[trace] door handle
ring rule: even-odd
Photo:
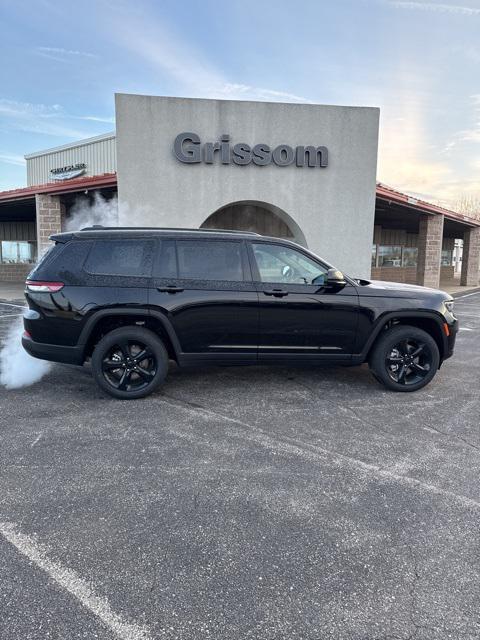
[[[157,287],[157,291],[162,292],[173,294],[184,291],[184,289],[180,287],[172,286],[167,286],[165,287]]]
[[[265,295],[270,296],[279,297],[283,297],[288,295],[288,291],[283,289],[268,289],[270,290],[265,290],[263,291]]]

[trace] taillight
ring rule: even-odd
[[[46,292],[51,293],[60,291],[64,287],[64,283],[60,282],[52,282],[40,281],[26,280],[26,286],[29,291],[36,292]]]

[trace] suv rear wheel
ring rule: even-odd
[[[153,333],[145,328],[129,326],[114,330],[104,336],[95,347],[91,360],[93,376],[98,385],[108,394],[118,399],[135,399],[147,396],[160,386],[166,376],[168,369],[168,354],[161,340]]]
[[[378,340],[373,349],[369,362],[369,366],[376,378],[388,388],[395,391],[406,392],[415,391],[427,385],[434,377],[438,369],[440,361],[439,349],[434,339],[426,332],[416,327],[404,325],[398,325],[384,332]]]

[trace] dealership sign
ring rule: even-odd
[[[280,144],[273,148],[263,142],[252,146],[242,142],[230,145],[230,135],[222,135],[219,141],[202,143],[199,136],[195,133],[189,132],[182,132],[175,138],[173,150],[176,157],[180,162],[189,164],[198,163],[212,164],[219,162],[226,165],[230,164],[247,165],[252,163],[259,166],[274,164],[278,166],[286,166],[294,164],[298,167],[317,167],[324,168],[328,166],[328,149],[324,146],[315,146],[311,145],[292,147],[286,144]]]
[[[83,174],[86,170],[86,163],[78,163],[76,164],[67,166],[59,168],[55,168],[50,170],[51,177],[55,180],[68,180],[79,176]]]

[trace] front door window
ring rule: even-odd
[[[297,250],[280,245],[261,243],[252,243],[253,250],[260,275],[261,282],[268,283],[295,284],[316,285],[320,286],[324,284],[327,273],[327,269]]]

